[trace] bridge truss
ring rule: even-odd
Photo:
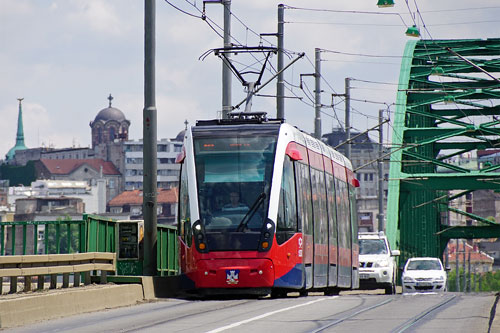
[[[474,158],[488,149],[500,149],[500,39],[480,40],[428,40],[408,41],[402,60],[392,138],[392,150],[390,165],[386,231],[392,247],[402,251],[400,262],[404,262],[408,257],[421,256],[441,257],[449,238],[483,238],[500,237],[500,223],[472,214],[472,209],[465,209],[455,202],[465,199],[468,203],[481,190],[500,191],[500,163],[494,160],[481,163]],[[449,216],[464,215],[467,224],[451,225]],[[468,163],[458,164],[459,157],[470,156]]]

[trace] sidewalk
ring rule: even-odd
[[[139,284],[119,285],[109,284],[104,285],[91,285],[73,288],[58,289],[3,295],[0,298],[0,328],[12,327],[30,324],[38,321],[68,316],[81,313],[97,311],[108,308],[112,308],[132,305],[144,300],[143,287]]]
[[[160,297],[172,297],[179,288],[179,281],[175,276],[167,277],[155,277],[135,276],[130,279],[137,283],[116,284],[112,283],[104,284],[94,284],[71,288],[45,289],[41,291],[21,292],[14,294],[5,294],[10,288],[10,284],[3,284],[4,293],[0,297],[0,328],[12,327],[30,324],[38,321],[64,317],[87,312],[92,312],[106,309],[133,305],[139,302],[148,301]],[[23,284],[18,284],[19,291],[23,289]]]

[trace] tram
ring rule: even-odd
[[[204,294],[249,294],[283,296],[290,291],[298,291],[303,295],[310,291],[322,291],[326,294],[334,294],[343,289],[359,288],[357,224],[355,197],[355,189],[360,183],[355,179],[350,161],[341,154],[317,139],[280,120],[269,120],[262,114],[253,113],[242,118],[197,121],[196,125],[186,130],[183,149],[176,162],[181,164],[178,216],[179,254],[181,277],[184,288]]]

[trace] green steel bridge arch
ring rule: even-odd
[[[491,190],[500,191],[500,164],[488,163],[461,165],[452,162],[453,158],[469,153],[471,157],[486,149],[500,149],[500,45],[500,39],[480,40],[427,40],[409,41],[406,46],[401,67],[393,129],[390,166],[386,232],[392,247],[401,250],[400,264],[409,257],[420,256],[441,257],[448,241],[455,238],[485,238],[500,237],[500,224],[473,214],[467,209],[455,209],[451,203],[478,190]],[[463,215],[472,222],[468,225],[449,225],[450,212]]]

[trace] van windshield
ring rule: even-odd
[[[388,249],[387,249],[385,241],[381,239],[359,239],[359,254],[362,255],[388,254]]]

